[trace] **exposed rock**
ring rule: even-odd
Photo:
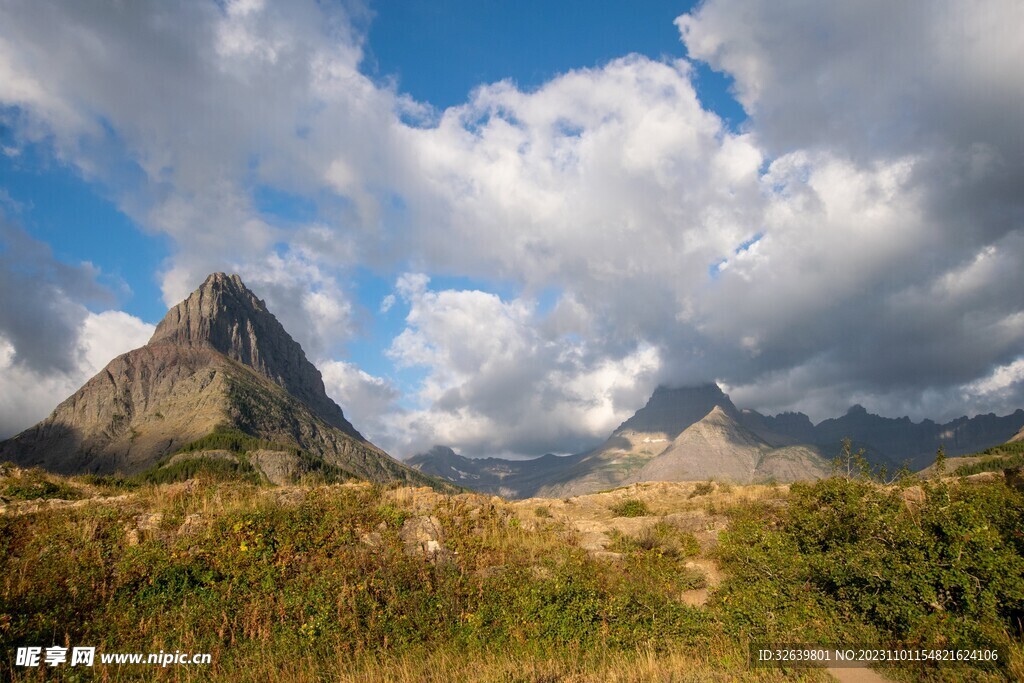
[[[700,481],[714,479],[746,484],[773,479],[786,482],[828,476],[829,466],[819,455],[809,448],[793,446],[774,448],[738,423],[734,416],[720,406],[716,406],[700,421],[684,430],[663,453],[643,467],[635,477],[636,481]]]
[[[693,387],[671,388],[659,386],[644,407],[639,410],[615,430],[613,435],[631,431],[641,433],[665,434],[670,440],[675,438],[690,426],[698,422],[716,408],[736,417],[739,413],[727,395],[716,384],[710,383]]]
[[[963,477],[963,481],[974,484],[979,484],[996,482],[1000,482],[1004,480],[1004,476],[1002,472],[982,472]]]
[[[136,516],[132,523],[126,526],[126,541],[127,545],[132,546],[138,545],[146,535],[152,535],[158,532],[163,519],[162,513],[144,513]]]
[[[399,534],[407,553],[411,555],[419,555],[433,560],[439,559],[448,552],[443,545],[444,535],[439,519],[433,515],[413,517],[405,520]]]
[[[178,529],[178,535],[191,535],[197,533],[205,527],[202,517],[199,513],[193,513],[186,516],[183,522]]]
[[[272,484],[281,485],[296,483],[307,470],[297,455],[288,452],[260,449],[255,451],[250,451],[248,455],[251,464],[261,471]]]
[[[297,448],[351,476],[382,482],[432,483],[430,479],[398,462],[364,439],[345,419],[340,408],[326,395],[321,375],[260,299],[247,289],[238,277],[218,273],[209,276],[202,286],[169,311],[146,346],[117,357],[39,424],[0,444],[0,459],[63,473],[137,473],[154,465],[158,460],[219,429],[232,429],[287,448]],[[266,455],[269,478],[283,481],[297,463]]]
[[[303,351],[266,307],[265,303],[245,287],[238,275],[215,273],[210,275],[199,289],[169,311],[157,327],[148,345],[164,343],[186,348],[211,348],[268,378],[305,404],[319,417],[329,424],[359,438],[359,434],[344,417],[340,408],[326,394],[321,374],[307,359]]]

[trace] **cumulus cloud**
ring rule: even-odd
[[[435,443],[449,444],[470,455],[576,452],[623,421],[651,392],[660,361],[656,348],[643,344],[615,358],[594,351],[590,342],[552,333],[534,300],[519,298],[506,301],[491,293],[475,290],[431,290],[426,276],[415,274],[401,277],[396,288],[409,307],[405,330],[395,338],[388,353],[399,366],[423,367],[428,372],[416,395],[420,407],[394,417],[395,430],[404,434],[404,442],[396,445],[404,455]]]
[[[856,401],[883,412],[941,419],[982,409],[1009,412],[1021,401],[1016,369],[1024,353],[1024,198],[1024,139],[1019,135],[1024,86],[1014,67],[1024,60],[1022,4],[1008,0],[961,3],[810,3],[799,0],[708,0],[677,20],[686,59],[625,56],[598,67],[569,71],[527,91],[508,81],[480,85],[465,103],[438,113],[359,73],[364,41],[357,9],[324,3],[196,2],[82,9],[78,3],[7,3],[0,12],[0,114],[23,143],[48,141],[57,157],[111,189],[121,208],[147,230],[170,235],[175,249],[162,275],[166,304],[178,302],[212,270],[238,270],[314,358],[336,359],[359,317],[344,290],[355,265],[403,275],[380,309],[409,306],[406,327],[389,345],[393,362],[426,371],[413,411],[396,409],[391,387],[338,360],[321,364],[345,410],[400,445],[454,444],[476,454],[572,450],[600,437],[643,402],[653,384],[721,380],[740,404],[769,411],[797,408],[823,418]],[[39,332],[5,324],[2,330],[20,367],[73,369],[82,311],[50,295],[52,341],[35,350],[23,342]],[[693,59],[730,75],[749,120],[735,133],[695,94]],[[265,197],[267,190],[314,206],[309,221],[281,215]],[[469,276],[480,288],[431,289],[430,274]],[[555,291],[553,308],[537,301]]]
[[[398,389],[385,379],[370,374],[348,362],[331,360],[319,363],[328,395],[343,407],[347,419],[367,438],[390,452],[401,439],[401,435],[395,433],[392,423],[396,416],[401,415],[403,411],[398,404],[401,395]]]
[[[77,3],[13,3],[0,9],[0,72],[18,75],[0,86],[5,115],[22,144],[45,140],[59,157],[89,179],[105,185],[123,210],[147,230],[169,234],[176,250],[163,275],[164,302],[169,306],[184,298],[209,272],[237,267],[255,270],[268,265],[269,254],[304,261],[311,250],[319,262],[335,265],[355,262],[350,239],[318,224],[295,225],[259,210],[259,192],[268,187],[284,193],[314,194],[318,188],[333,188],[322,213],[347,229],[377,229],[373,171],[385,145],[380,140],[391,112],[402,108],[402,98],[376,86],[356,70],[362,54],[361,38],[352,28],[352,11],[311,1],[285,4],[250,2],[191,2],[166,7],[148,3],[85,9]],[[314,303],[293,298],[276,301],[279,309],[308,309]],[[364,171],[342,182],[336,169],[342,167]],[[328,345],[328,337],[321,336],[314,345]]]
[[[143,345],[153,333],[153,326],[123,312],[114,310],[92,313],[85,304],[101,305],[113,303],[113,295],[95,281],[99,272],[89,264],[73,266],[56,261],[47,246],[35,240],[0,216],[0,384],[5,388],[0,394],[0,438],[5,438],[41,419],[118,354]]]

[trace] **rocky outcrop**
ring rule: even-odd
[[[341,409],[326,395],[321,375],[262,302],[239,280],[237,275],[212,274],[201,287],[168,313],[147,345],[117,357],[39,424],[0,444],[0,459],[62,473],[136,473],[150,468],[188,444],[217,432],[231,431],[283,448],[283,453],[301,454],[305,461],[272,462],[275,458],[261,453],[269,471],[279,478],[323,463],[349,475],[374,481],[437,484],[434,480],[398,462],[364,438],[345,419]]]
[[[148,345],[153,346],[168,343],[180,348],[211,348],[268,378],[303,403],[328,424],[360,438],[359,434],[345,418],[340,407],[327,396],[321,374],[306,357],[301,347],[267,309],[265,303],[245,287],[238,275],[214,273],[189,297],[171,309],[157,327]]]

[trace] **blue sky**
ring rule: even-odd
[[[686,53],[672,20],[695,3],[651,2],[638,6],[621,2],[414,2],[372,2],[368,13],[367,54],[360,68],[375,81],[394,81],[399,90],[439,111],[465,102],[471,91],[480,85],[510,79],[527,91],[568,70],[599,66],[621,55],[638,52],[654,59],[683,57]],[[163,235],[153,234],[121,212],[102,182],[91,182],[59,159],[45,141],[23,147],[19,156],[0,155],[0,185],[4,190],[4,210],[15,215],[30,235],[50,245],[56,258],[69,263],[87,261],[96,265],[119,296],[119,308],[152,323],[158,322],[165,311],[156,274],[174,247]],[[380,352],[401,328],[401,316],[395,313],[362,318],[363,334],[346,348],[352,360],[373,374],[395,372]],[[255,202],[261,212],[281,222],[304,222],[317,217],[317,201],[266,186],[255,189]],[[728,91],[729,79],[701,64],[696,85],[702,101],[736,128],[746,117]],[[393,278],[363,270],[351,282],[352,291],[365,311],[375,312],[393,285]],[[447,278],[442,286],[479,287],[485,283]],[[11,127],[0,128],[2,145],[11,146]],[[488,283],[489,288],[509,295],[509,283]]]
[[[401,456],[440,442],[472,455],[535,455],[581,449],[601,438],[640,406],[656,385],[719,380],[739,404],[770,412],[802,410],[819,420],[858,402],[883,414],[941,419],[982,411],[1008,412],[1024,402],[1024,328],[1020,181],[1024,176],[1019,123],[1024,91],[1012,66],[1023,58],[1018,2],[986,0],[968,15],[953,1],[893,12],[885,3],[824,7],[791,0],[708,0],[702,4],[655,2],[339,2],[238,0],[86,7],[68,2],[0,6],[0,380],[17,389],[0,402],[0,433],[31,425],[115,354],[144,342],[153,324],[212,270],[237,270],[321,366],[329,390],[361,430]]]

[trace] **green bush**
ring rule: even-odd
[[[1024,454],[1020,454],[1004,457],[991,457],[982,459],[978,462],[961,465],[955,470],[954,474],[958,476],[966,476],[986,472],[1001,472],[1005,469],[1010,469],[1024,466]]]
[[[633,498],[624,500],[611,508],[612,512],[619,517],[640,517],[650,515],[649,507],[643,501]]]
[[[193,457],[172,464],[152,468],[138,475],[137,480],[149,484],[162,484],[188,480],[192,478],[201,477],[219,481],[228,480],[235,480],[255,484],[259,484],[261,480],[259,474],[251,464],[243,460],[232,460],[203,457]]]
[[[767,640],[785,638],[821,642],[903,643],[911,645],[976,647],[980,645],[1006,645],[1009,633],[1019,637],[1024,608],[1024,496],[1000,483],[972,486],[925,485],[926,500],[918,506],[905,504],[899,488],[883,488],[862,479],[831,478],[812,484],[793,484],[788,508],[751,507],[736,513],[728,531],[722,534],[719,556],[729,577],[716,597],[716,609],[724,623]]]

